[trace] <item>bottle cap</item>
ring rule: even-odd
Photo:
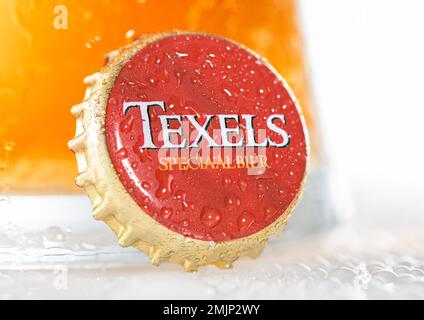
[[[298,200],[305,182],[309,148],[305,124],[296,100],[285,81],[266,60],[242,45],[218,36],[201,33],[175,32],[143,37],[110,55],[106,65],[101,71],[85,79],[88,86],[85,100],[71,109],[77,120],[76,136],[68,144],[76,155],[79,173],[75,183],[85,189],[92,201],[94,217],[107,223],[116,234],[121,246],[133,246],[146,253],[154,265],[169,261],[182,264],[187,271],[196,270],[200,265],[214,264],[220,267],[228,267],[242,255],[258,256],[269,237],[281,232]]]

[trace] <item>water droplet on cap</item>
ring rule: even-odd
[[[240,201],[236,196],[232,194],[229,194],[225,197],[224,202],[225,204],[228,209],[232,209],[240,205]]]
[[[222,180],[223,185],[226,186],[230,186],[232,183],[232,179],[230,177],[226,176],[224,176]]]
[[[189,220],[186,219],[182,221],[181,225],[184,227],[188,227],[190,223],[189,224]]]
[[[124,159],[127,158],[128,154],[127,155],[127,150],[124,148],[122,148],[117,151],[117,155],[120,159]]]
[[[156,196],[159,198],[173,194],[172,185],[174,179],[173,175],[167,172],[159,171],[161,170],[156,170],[156,177],[159,183],[159,184],[158,188],[156,192]]]
[[[207,207],[204,207],[201,213],[201,214],[200,218],[203,225],[208,228],[212,228],[219,224],[221,220],[221,215],[219,211],[215,209]]]
[[[238,221],[238,226],[241,231],[248,229],[253,223],[255,220],[255,218],[253,214],[247,211],[244,211],[239,217],[237,223]]]
[[[240,181],[239,179],[238,185],[241,191],[244,192],[246,191],[248,186],[247,182],[243,179],[241,179]]]
[[[134,118],[131,116],[130,116],[120,122],[120,128],[121,132],[126,133],[130,132],[132,129],[134,121]]]
[[[160,213],[163,219],[167,219],[167,220],[171,217],[173,213],[173,209],[171,208],[163,207],[165,208],[161,208]]]

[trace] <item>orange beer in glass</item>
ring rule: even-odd
[[[304,54],[295,0],[271,0],[253,1],[231,0],[129,0],[117,2],[110,0],[89,1],[71,0],[55,1],[9,0],[0,2],[0,38],[2,45],[0,57],[0,183],[5,192],[12,194],[71,193],[81,192],[74,186],[74,178],[77,174],[74,155],[67,149],[67,142],[74,134],[75,122],[69,111],[71,106],[81,101],[85,87],[83,83],[84,77],[99,70],[104,63],[105,54],[130,42],[141,34],[164,32],[172,30],[203,31],[227,37],[248,46],[266,58],[288,82],[299,101],[311,135],[313,167],[319,160],[317,137],[312,106],[305,68]]]

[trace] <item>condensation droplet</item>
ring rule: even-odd
[[[255,219],[254,215],[251,213],[247,211],[245,211],[239,216],[238,221],[237,219],[239,229],[242,231],[247,229],[254,223]]]
[[[127,158],[128,154],[127,155],[127,150],[124,148],[122,148],[118,150],[117,153],[118,158],[123,159]]]
[[[172,208],[164,207],[165,208],[161,208],[160,213],[163,219],[167,219],[167,220],[171,217],[173,213],[173,209]]]
[[[172,188],[172,184],[174,179],[173,175],[167,172],[156,170],[156,177],[159,183],[159,184],[158,188],[156,192],[156,196],[159,198],[172,195],[173,191]]]
[[[241,191],[244,192],[246,191],[248,186],[247,182],[243,179],[242,179],[238,181],[238,185]]]
[[[232,209],[240,205],[240,200],[236,196],[232,194],[228,194],[225,198],[224,201],[225,205],[228,209]]]
[[[174,70],[174,72],[173,72],[178,85],[181,85],[185,72],[184,70]]]
[[[66,239],[66,234],[61,228],[55,226],[47,228],[43,234],[43,246],[46,248],[59,247],[63,247]]]
[[[221,215],[219,211],[213,208],[205,207],[202,210],[200,218],[203,225],[208,228],[212,228],[219,224],[221,220]]]
[[[133,29],[131,29],[127,31],[125,35],[126,40],[127,39],[131,39],[135,34],[135,30]]]
[[[264,210],[265,219],[269,219],[270,218],[274,215],[275,211],[275,209],[271,207],[266,207]]]
[[[232,179],[230,177],[226,176],[224,176],[222,180],[223,185],[227,187],[230,186],[231,186],[232,182]]]
[[[134,120],[135,119],[131,116],[128,117],[122,121],[121,122],[119,128],[120,126],[120,131],[124,133],[127,133],[131,131],[133,126]]]
[[[181,224],[183,227],[188,227],[190,223],[189,224],[189,220],[186,219],[182,221]]]
[[[140,139],[135,146],[133,148],[134,153],[137,155],[141,162],[145,163],[151,160],[151,157],[148,149],[142,149]]]
[[[14,149],[15,145],[16,144],[12,141],[6,141],[5,143],[4,141],[3,147],[4,151],[8,152],[9,153]]]

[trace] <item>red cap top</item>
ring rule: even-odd
[[[305,175],[307,156],[307,149],[304,124],[291,94],[279,75],[266,63],[250,51],[227,40],[212,36],[195,34],[191,35],[174,35],[151,42],[129,59],[116,78],[110,93],[105,117],[106,137],[110,158],[122,184],[142,210],[164,226],[180,234],[197,239],[220,242],[245,237],[264,229],[282,215],[298,195]]]

